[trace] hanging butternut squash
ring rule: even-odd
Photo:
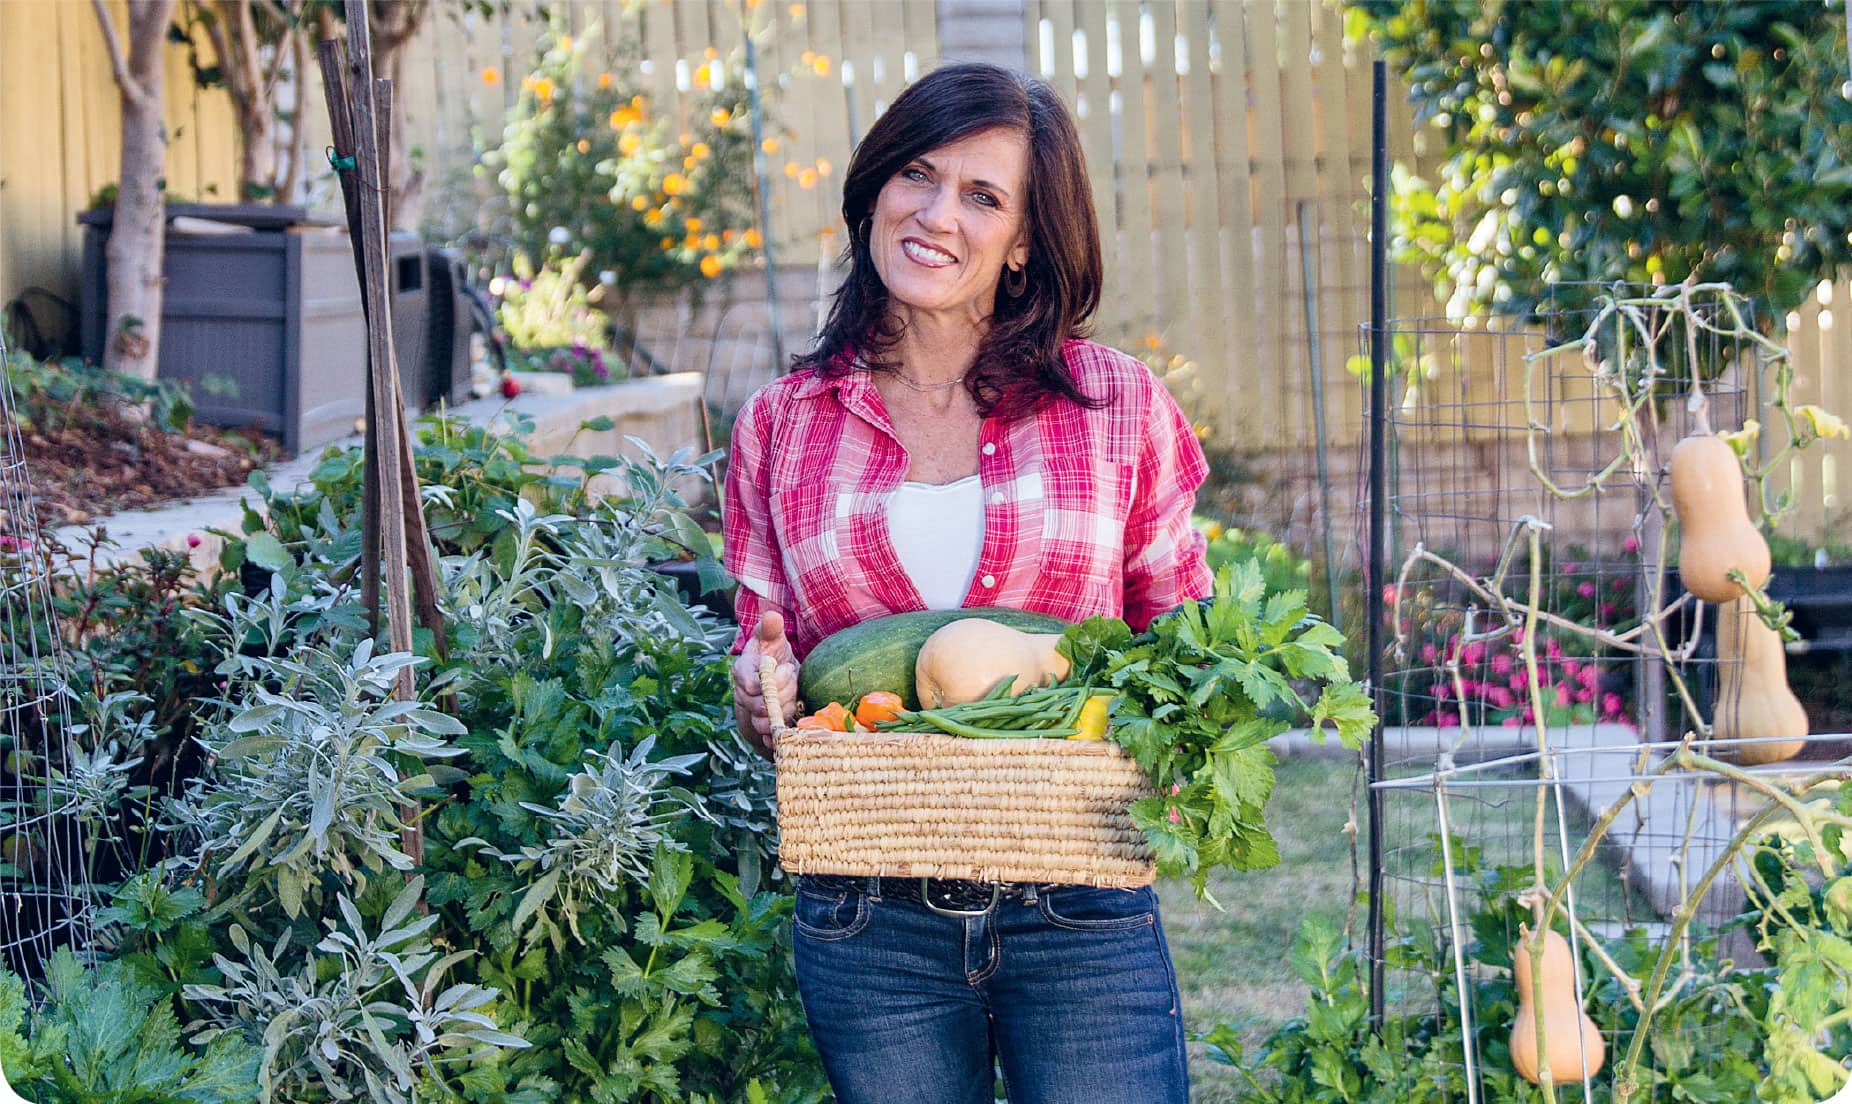
[[[1805,745],[1810,726],[1806,711],[1788,686],[1784,649],[1779,634],[1765,625],[1746,596],[1719,606],[1716,632],[1720,690],[1713,723],[1713,734],[1720,739],[1761,739],[1769,741],[1743,744],[1735,748],[1735,761],[1749,766],[1792,759]]]
[[[1706,602],[1723,603],[1744,595],[1743,587],[1728,577],[1731,570],[1739,570],[1751,586],[1762,587],[1771,573],[1771,555],[1766,541],[1749,518],[1744,491],[1742,471],[1733,448],[1721,438],[1708,434],[1695,434],[1682,439],[1671,453],[1670,486],[1674,510],[1680,525],[1679,574],[1685,589]]]
[[[1547,1055],[1552,1082],[1558,1084],[1585,1081],[1599,1071],[1605,1060],[1605,1043],[1596,1024],[1583,1011],[1575,995],[1576,966],[1568,942],[1558,933],[1547,929],[1534,936],[1527,925],[1520,925],[1514,956],[1514,976],[1519,998],[1510,1040],[1513,1065],[1518,1073],[1533,1084],[1542,1084],[1537,1024],[1540,1017],[1544,1027],[1543,1055]],[[1541,969],[1533,980],[1531,949],[1540,938],[1543,949]]]

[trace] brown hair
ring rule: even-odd
[[[1104,400],[1082,394],[1064,368],[1064,342],[1088,333],[1088,320],[1099,304],[1103,267],[1099,233],[1078,132],[1070,112],[1047,83],[990,63],[944,65],[910,85],[872,126],[854,152],[844,182],[842,214],[849,231],[848,278],[838,292],[816,347],[795,362],[830,373],[854,370],[844,353],[852,350],[871,366],[879,367],[900,336],[887,312],[888,294],[874,267],[870,250],[870,218],[882,187],[907,164],[929,151],[989,129],[1006,128],[1022,134],[1030,145],[1025,216],[1029,246],[1024,293],[1013,297],[999,287],[995,311],[965,383],[982,413],[1012,416],[1032,409],[1047,396],[1059,395],[1092,407]]]

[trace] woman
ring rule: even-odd
[[[778,660],[775,691],[788,719],[795,709],[797,662],[821,638],[864,619],[924,608],[1008,606],[1068,617],[1121,616],[1136,628],[1211,587],[1190,509],[1207,467],[1186,419],[1142,362],[1080,339],[1099,298],[1103,263],[1075,122],[1047,84],[990,65],[940,67],[901,94],[858,146],[844,184],[851,267],[817,348],[751,398],[736,423],[726,487],[726,564],[739,581],[734,703],[742,732],[770,739],[758,657]],[[834,1090],[842,1104],[991,1104],[998,1066],[1013,1104],[1183,1104],[1187,1099],[1184,1035],[1175,979],[1151,890],[806,876],[798,881],[796,957],[802,1002]]]

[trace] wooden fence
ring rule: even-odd
[[[1316,441],[1321,389],[1327,440],[1335,453],[1354,453],[1364,438],[1362,387],[1345,369],[1368,309],[1369,60],[1367,48],[1344,41],[1336,0],[1019,0],[1025,67],[1049,80],[1077,108],[1109,262],[1097,336],[1136,353],[1185,357],[1196,369],[1174,383],[1220,447],[1243,453],[1301,454]],[[841,173],[861,135],[906,83],[941,60],[941,46],[971,41],[959,11],[981,6],[994,21],[999,0],[531,0],[492,17],[443,4],[409,51],[399,93],[430,192],[427,223],[452,233],[470,227],[494,201],[495,184],[477,169],[481,152],[495,146],[548,24],[594,39],[615,60],[620,42],[643,46],[642,76],[658,103],[683,104],[703,63],[741,47],[744,25],[754,26],[777,147],[770,157],[771,235],[782,266],[802,266],[818,276],[803,283],[827,291],[842,239],[837,217]],[[37,282],[68,293],[76,283],[76,210],[116,172],[116,97],[89,5],[43,0],[0,1],[0,297]],[[179,52],[170,60],[170,187],[181,194],[230,196],[235,130],[223,95],[196,93]],[[1829,286],[1795,316],[1796,399],[1852,414],[1852,351],[1842,339],[1852,285]],[[1838,441],[1797,461],[1788,481],[1801,505],[1794,530],[1818,537],[1841,521],[1840,478],[1852,447]],[[1391,105],[1391,157],[1419,164],[1424,159],[1399,93]],[[1397,273],[1392,314],[1438,313],[1414,273]],[[301,95],[311,151],[327,142],[319,89],[311,80]],[[311,188],[331,189],[325,166],[311,165]]]

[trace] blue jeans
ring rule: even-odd
[[[992,1104],[998,1066],[1011,1104],[1188,1104],[1185,1034],[1176,981],[1152,889],[1108,890],[1066,886],[1036,888],[972,917],[950,917],[929,910],[915,894],[886,893],[865,879],[801,879],[797,887],[795,957],[800,993],[812,1035],[840,1104]]]

